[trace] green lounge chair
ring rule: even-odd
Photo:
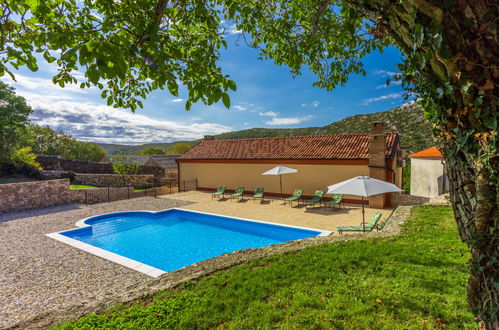
[[[241,199],[242,197],[243,199],[244,187],[242,186],[237,186],[235,192],[231,195],[231,199],[238,197]]]
[[[217,191],[212,194],[212,199],[216,196],[220,196],[224,197],[225,192],[226,188],[226,186],[218,186],[217,189]]]
[[[375,228],[380,229],[377,225],[377,223],[381,217],[381,213],[380,212],[376,212],[371,219],[371,220],[365,227],[365,231],[371,231]],[[343,231],[364,231],[364,229],[362,225],[358,226],[340,226],[336,227],[337,230],[341,235]]]
[[[321,204],[322,198],[323,200],[324,191],[321,190],[317,190],[314,194],[314,196],[310,199],[305,201],[305,204],[314,206],[317,203]]]
[[[301,195],[302,197],[303,189],[295,189],[295,190],[292,196],[287,198],[285,198],[283,199],[284,203],[289,202],[291,205],[292,207],[292,202],[297,201],[299,206]]]
[[[327,207],[335,207],[336,205],[341,208],[341,204],[343,199],[343,194],[333,194],[332,200],[328,202],[324,202],[324,206],[326,211]]]
[[[255,190],[255,192],[253,196],[253,200],[258,199],[262,199],[260,200],[264,201],[264,188],[262,187],[256,187]]]

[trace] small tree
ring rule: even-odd
[[[163,149],[151,147],[149,147],[139,151],[138,155],[142,156],[161,155],[165,154],[165,152]]]
[[[125,177],[128,175],[135,175],[139,172],[141,168],[141,164],[133,160],[122,152],[118,152],[117,156],[111,156],[110,158],[114,172],[122,177],[123,185],[126,185]]]
[[[182,154],[186,152],[192,148],[193,146],[186,143],[177,143],[173,145],[172,145],[168,153],[169,154]]]

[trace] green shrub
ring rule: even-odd
[[[15,169],[20,170],[24,165],[28,165],[37,169],[41,170],[42,166],[36,161],[36,155],[32,153],[32,151],[31,147],[25,147],[14,151],[11,156],[11,161],[13,162]]]

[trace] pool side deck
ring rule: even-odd
[[[362,224],[362,214],[360,206],[356,205],[346,205],[339,208],[330,208],[324,209],[324,206],[306,207],[302,204],[293,203],[293,208],[289,204],[283,205],[280,199],[269,199],[264,202],[257,200],[253,201],[250,197],[246,197],[242,200],[226,198],[224,199],[212,199],[211,193],[198,191],[191,191],[175,195],[175,199],[189,201],[196,201],[196,203],[183,207],[185,209],[224,215],[241,218],[245,218],[287,225],[304,227],[328,231],[332,231],[334,235],[337,235],[336,227],[341,225],[354,226]],[[365,213],[366,225],[374,214],[378,212],[382,213],[381,221],[384,221],[391,213],[392,209],[379,209],[365,208]],[[159,197],[169,198],[168,195]]]

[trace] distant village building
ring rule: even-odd
[[[412,195],[431,198],[443,194],[449,189],[448,182],[445,171],[443,156],[436,147],[432,147],[409,155],[411,159],[411,171],[410,194]]]
[[[232,190],[237,186],[244,186],[249,193],[259,186],[263,186],[267,195],[279,196],[279,180],[271,176],[263,176],[262,173],[277,165],[281,165],[297,169],[299,173],[286,175],[283,179],[283,194],[290,195],[297,188],[304,188],[304,194],[310,196],[317,190],[327,190],[327,186],[361,175],[368,176],[390,182],[402,188],[402,168],[399,133],[394,132],[384,132],[383,123],[375,122],[370,133],[300,136],[240,139],[216,140],[211,136],[206,136],[202,142],[177,158],[179,169],[179,181],[197,179],[198,189],[205,190],[213,190],[221,184]],[[369,206],[383,208],[391,205],[391,194],[386,194],[369,198]],[[345,196],[345,202],[361,203],[359,196]]]

